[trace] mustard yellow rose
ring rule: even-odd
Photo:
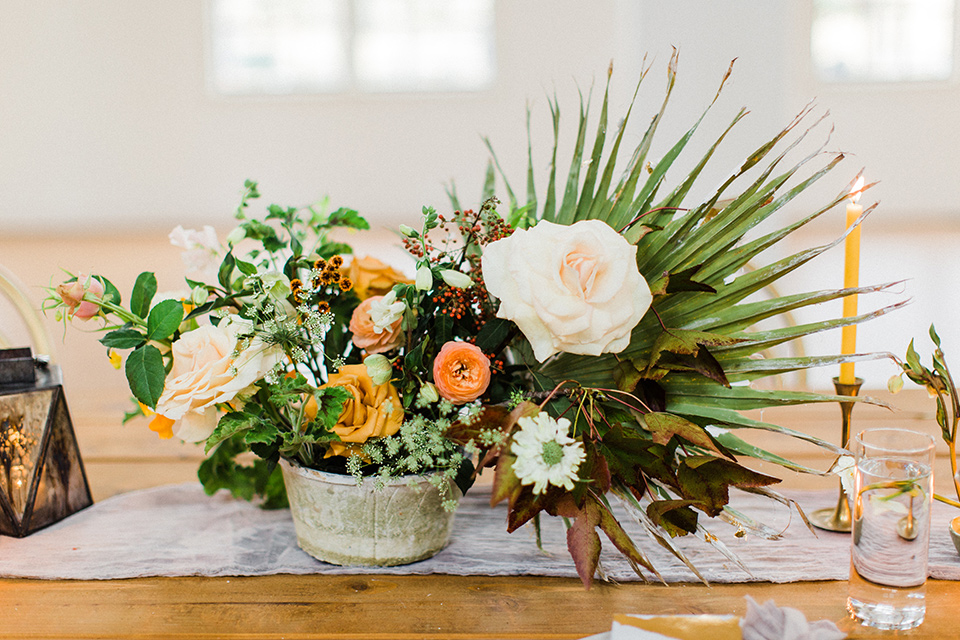
[[[345,274],[354,284],[353,290],[362,301],[373,296],[386,295],[396,283],[412,284],[412,281],[388,265],[373,257],[366,256],[364,257],[354,257],[349,267],[345,270]]]
[[[397,390],[389,381],[380,385],[375,385],[370,377],[364,364],[344,365],[338,373],[330,374],[329,381],[319,388],[339,386],[351,392],[351,398],[346,401],[333,431],[340,437],[342,442],[331,443],[325,457],[337,455],[348,455],[358,449],[357,445],[364,443],[370,438],[390,436],[397,432],[403,419],[403,410]]]

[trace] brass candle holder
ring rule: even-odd
[[[841,484],[836,507],[821,509],[813,512],[808,516],[811,524],[821,529],[836,532],[847,533],[851,532],[851,511],[849,501]],[[855,401],[841,401],[841,446],[847,449],[849,442],[851,417]],[[835,377],[833,381],[837,395],[856,397],[863,382],[863,378],[855,378],[853,383],[844,383]]]

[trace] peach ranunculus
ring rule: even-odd
[[[284,358],[281,348],[264,344],[259,338],[245,339],[253,331],[251,322],[238,316],[228,316],[218,326],[206,325],[185,333],[172,345],[173,366],[165,381],[163,390],[155,412],[166,420],[150,426],[163,437],[173,435],[190,443],[207,439],[213,432],[218,422],[217,404],[230,402],[264,376]],[[242,347],[237,358],[238,341]]]
[[[397,301],[395,293],[391,291],[385,296],[373,296],[361,302],[353,312],[349,325],[349,329],[353,335],[352,340],[355,345],[371,354],[387,352],[403,344],[402,318],[405,307],[403,301]]]
[[[75,281],[61,284],[56,287],[56,292],[67,307],[69,317],[87,320],[97,315],[100,309],[98,305],[94,302],[83,300],[85,294],[91,294],[98,298],[102,298],[104,293],[104,286],[100,281],[92,276],[86,276],[80,272]]]
[[[477,399],[487,390],[491,378],[490,361],[479,348],[470,343],[450,341],[444,344],[435,358],[433,368],[434,382],[441,396],[455,404],[463,404]]]
[[[341,442],[332,442],[325,456],[348,455],[357,451],[359,445],[371,438],[390,436],[398,431],[403,420],[404,412],[397,390],[389,381],[379,385],[374,384],[364,364],[342,366],[338,373],[330,374],[328,382],[319,388],[341,387],[350,392],[351,396],[345,403],[333,431],[341,438]]]
[[[354,285],[353,290],[362,301],[372,296],[386,295],[396,283],[412,284],[412,281],[388,265],[373,257],[366,256],[353,258],[348,268],[344,270],[344,275],[350,278]]]
[[[588,355],[620,352],[629,345],[632,330],[650,307],[652,295],[636,264],[636,246],[629,244],[624,237],[601,220],[583,220],[568,226],[541,221],[533,228],[518,231],[485,247],[482,259],[484,280],[489,292],[500,300],[497,316],[514,322],[530,343],[537,360],[541,362],[558,352]]]

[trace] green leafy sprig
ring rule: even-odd
[[[960,479],[957,474],[957,429],[960,422],[960,397],[941,348],[941,340],[932,323],[928,332],[935,347],[931,357],[932,370],[923,365],[912,340],[908,346],[904,361],[893,356],[902,371],[889,379],[888,388],[893,393],[899,392],[903,386],[902,376],[906,375],[911,381],[926,388],[928,392],[936,399],[936,421],[940,428],[942,440],[948,445],[954,487],[958,500],[953,500],[934,493],[934,498],[948,504],[960,508]]]

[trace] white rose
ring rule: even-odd
[[[482,259],[484,280],[489,292],[501,301],[497,316],[515,322],[533,348],[535,357],[541,362],[558,352],[591,355],[621,351],[628,346],[632,329],[636,326],[652,302],[650,289],[636,267],[636,248],[603,221],[587,219],[568,226],[541,221],[532,229],[515,231],[511,236],[486,245]]]
[[[183,334],[172,346],[173,366],[165,381],[164,389],[157,406],[157,413],[175,421],[172,427],[174,435],[185,441],[196,442],[204,440],[212,434],[218,422],[216,404],[229,402],[265,375],[283,356],[282,350],[274,346],[267,346],[256,336],[241,350],[239,356],[234,358],[239,336],[248,335],[252,329],[251,321],[232,316],[223,320],[219,326],[205,325]]]

